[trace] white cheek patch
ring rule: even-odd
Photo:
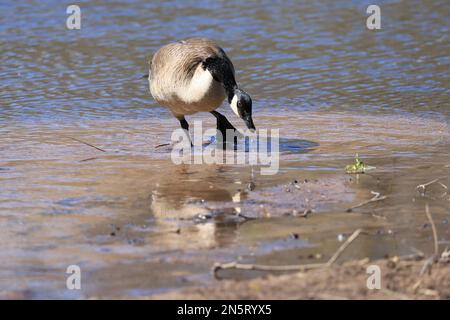
[[[237,99],[238,99],[236,95],[234,95],[232,100],[230,104],[230,106],[234,113],[239,116],[239,115],[237,107]]]

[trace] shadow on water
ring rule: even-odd
[[[299,139],[285,138],[281,138],[280,141],[280,152],[283,152],[291,154],[295,154],[306,153],[312,151],[317,147],[319,146],[319,143],[312,141]]]
[[[244,151],[247,153],[251,151],[264,152],[272,153],[272,151],[287,154],[297,154],[306,153],[312,151],[319,146],[318,142],[307,140],[291,138],[281,138],[277,137],[276,139],[270,136],[266,137],[262,137],[258,136],[256,140],[250,137],[238,140],[238,144],[233,147],[232,143],[229,143],[228,147],[228,153],[233,148],[235,152]],[[221,145],[218,145],[216,136],[211,136],[208,140],[202,144],[201,148],[196,146],[194,148],[192,152],[199,152],[211,148],[221,148]],[[156,146],[155,151],[157,153],[171,153],[175,144],[166,143]]]

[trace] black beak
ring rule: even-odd
[[[256,129],[251,116],[247,116],[247,117],[243,119],[247,127],[252,133],[255,132]]]

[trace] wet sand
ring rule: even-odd
[[[388,255],[409,254],[412,247],[430,253],[430,227],[424,214],[424,204],[429,202],[439,233],[440,248],[447,246],[449,241],[448,198],[438,184],[432,185],[424,195],[416,190],[417,185],[448,174],[447,124],[441,121],[393,115],[386,127],[387,116],[366,116],[364,128],[353,128],[356,118],[346,113],[331,115],[320,113],[309,113],[308,119],[297,122],[303,134],[296,133],[293,126],[280,150],[280,173],[274,176],[256,175],[257,169],[246,166],[208,165],[176,166],[171,163],[169,151],[153,147],[164,141],[164,137],[147,135],[148,121],[117,121],[81,128],[20,127],[8,135],[1,164],[2,258],[3,295],[26,294],[30,297],[140,297],[192,286],[206,285],[212,281],[210,270],[213,263],[235,261],[269,264],[295,264],[315,261],[322,262],[334,252],[344,238],[356,228],[362,227],[371,234],[346,254],[345,260],[365,258],[378,259]],[[81,294],[65,290],[65,268],[74,262],[87,271],[85,287]],[[365,174],[351,175],[345,173],[344,166],[352,162],[355,150],[360,150],[365,162],[377,168]],[[366,205],[348,212],[349,208],[373,197],[371,190],[387,196],[386,200]],[[66,137],[88,140],[106,151],[102,152]],[[229,278],[246,279],[261,275],[235,272]],[[260,123],[278,121],[263,114],[259,118]],[[340,135],[331,123],[340,116]],[[385,143],[382,148],[371,139],[374,135]],[[290,138],[300,135],[312,145]],[[315,129],[320,127],[322,135],[314,139]]]

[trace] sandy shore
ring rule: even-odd
[[[372,261],[366,259],[348,262],[327,268],[282,275],[271,275],[244,281],[237,281],[229,280],[217,281],[206,287],[190,288],[150,297],[154,299],[450,299],[450,265],[448,261],[434,264],[429,271],[421,275],[421,271],[427,260],[421,259],[413,261],[403,261],[395,258]],[[368,289],[366,283],[369,276],[366,269],[372,265],[380,266],[381,273],[381,289]]]

